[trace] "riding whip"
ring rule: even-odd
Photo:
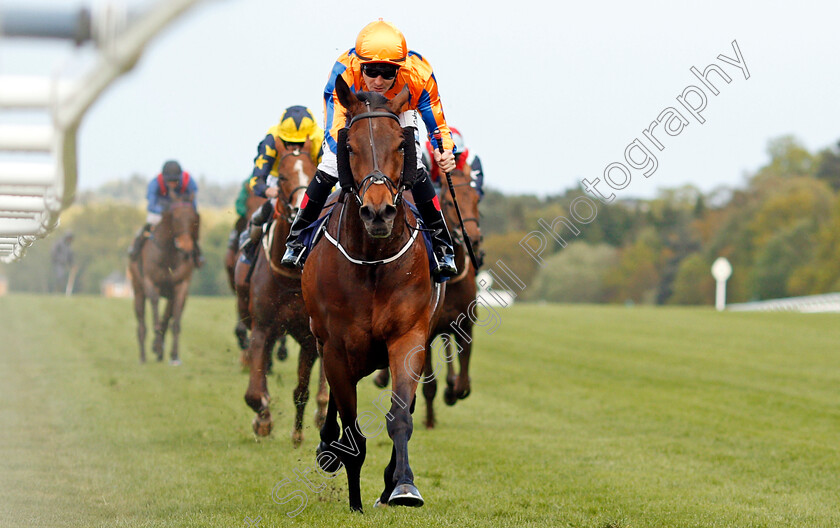
[[[467,247],[468,254],[475,270],[478,270],[479,266],[472,247],[471,241],[465,228],[459,206],[456,197],[450,171],[445,173],[449,188],[451,197],[453,201],[460,226],[464,235],[464,239]],[[439,129],[435,129],[434,137],[438,144],[439,153],[443,154],[442,136]]]

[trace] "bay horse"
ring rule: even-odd
[[[471,355],[473,323],[468,316],[471,302],[475,301],[477,293],[476,280],[476,270],[467,252],[466,239],[470,241],[476,255],[481,255],[480,244],[482,240],[479,221],[479,194],[471,185],[470,169],[468,165],[463,170],[457,169],[451,173],[452,184],[464,223],[464,230],[459,224],[447,179],[441,176],[441,188],[438,196],[445,219],[450,228],[455,246],[455,261],[459,274],[447,281],[445,300],[441,314],[430,336],[427,350],[432,351],[434,339],[440,337],[439,343],[444,354],[438,358],[446,360],[446,386],[443,397],[446,404],[452,406],[460,399],[465,399],[471,392],[469,369]],[[429,429],[434,428],[436,421],[433,403],[437,392],[437,380],[440,375],[432,368],[432,354],[428,353],[424,366],[423,393],[426,404],[426,418],[424,424]],[[390,379],[388,369],[381,369],[375,377],[373,382],[377,387],[384,388]],[[457,375],[454,366],[456,356],[459,366]],[[457,327],[460,331],[453,331],[453,327]]]
[[[129,267],[134,295],[134,308],[138,325],[137,332],[141,363],[146,362],[145,343],[146,334],[145,311],[146,298],[150,301],[155,335],[152,348],[159,362],[164,359],[164,338],[171,322],[171,340],[170,363],[176,366],[181,364],[178,353],[181,316],[183,312],[194,267],[193,253],[198,234],[200,218],[195,208],[192,195],[172,193],[160,221],[153,229],[149,238],[145,241],[138,257],[130,261]],[[168,299],[161,318],[158,306],[160,298]]]
[[[418,373],[422,372],[429,333],[442,302],[444,287],[432,284],[426,248],[416,229],[417,221],[402,199],[404,184],[413,181],[416,164],[413,128],[401,129],[397,116],[409,99],[407,87],[390,101],[378,93],[362,92],[354,95],[340,76],[336,84],[337,97],[347,111],[348,127],[340,132],[337,156],[343,194],[342,203],[335,206],[323,236],[331,243],[322,240],[310,253],[303,270],[303,293],[330,387],[329,403],[316,460],[323,471],[335,472],[344,464],[348,481],[350,509],[362,512],[360,473],[366,454],[365,426],[357,422],[357,383],[375,370],[389,365],[393,382],[387,430],[393,444],[390,461],[384,472],[384,489],[376,504],[422,506],[424,501],[414,483],[408,453]],[[339,441],[338,413],[345,431]]]
[[[302,441],[303,416],[309,397],[309,386],[312,369],[318,354],[315,340],[309,328],[309,318],[301,293],[301,272],[280,267],[279,263],[285,250],[285,243],[291,224],[304,196],[304,192],[315,173],[315,166],[310,157],[310,145],[307,141],[303,147],[278,145],[279,166],[278,191],[274,219],[259,248],[248,283],[247,310],[251,325],[251,333],[247,353],[250,370],[249,383],[245,395],[245,402],[257,413],[252,423],[254,431],[258,436],[267,436],[272,431],[272,421],[266,376],[273,344],[280,335],[290,334],[301,345],[298,360],[298,384],[292,393],[296,413],[292,438],[294,446],[298,447]],[[322,367],[320,371],[315,424],[320,428],[323,423],[327,401],[326,379]],[[237,265],[237,275],[244,262]]]
[[[247,354],[249,342],[248,332],[252,322],[249,309],[250,283],[250,266],[240,266],[238,276],[236,272],[236,265],[241,253],[239,249],[239,234],[243,231],[250,228],[249,220],[255,211],[264,205],[268,198],[258,196],[249,188],[245,204],[246,208],[246,214],[236,220],[229,242],[224,261],[225,268],[230,286],[236,296],[237,320],[234,331],[240,351],[240,364],[244,367],[249,367],[250,360]],[[282,361],[286,359],[288,354],[285,335],[277,337],[278,342],[277,357]],[[267,371],[271,372],[272,360],[271,355],[269,355]],[[275,343],[271,341],[266,344],[269,350],[273,349]]]

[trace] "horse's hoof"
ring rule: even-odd
[[[252,425],[254,432],[257,436],[265,437],[269,436],[272,430],[273,424],[271,419],[270,414],[266,417],[257,416],[253,419]]]
[[[471,389],[467,389],[467,390],[458,395],[458,399],[466,399],[471,393]]]
[[[419,507],[424,505],[424,500],[415,486],[411,484],[400,484],[394,489],[389,498],[388,505],[399,506]]]
[[[292,434],[292,439],[293,447],[296,448],[300,447],[301,444],[303,440],[303,435],[302,431],[299,431],[295,430]]]
[[[444,389],[443,396],[444,402],[449,406],[454,406],[457,401],[457,397],[453,388],[448,386]]]
[[[373,506],[375,508],[387,508],[389,504],[381,502],[380,498],[377,498],[374,503]]]
[[[424,424],[427,430],[428,429],[434,429],[436,424],[434,420],[425,420]]]
[[[277,359],[280,361],[285,361],[288,357],[288,350],[286,346],[282,345],[278,347],[277,352]]]
[[[182,364],[182,362],[178,359],[174,359],[170,361],[170,365],[173,366],[181,366]]]

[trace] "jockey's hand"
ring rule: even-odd
[[[434,150],[435,161],[443,172],[446,173],[452,172],[456,167],[455,157],[452,150],[446,150],[442,153],[439,152],[439,150]]]
[[[273,186],[269,186],[271,187],[266,188],[265,193],[267,198],[271,199],[277,197],[278,193],[278,188]]]

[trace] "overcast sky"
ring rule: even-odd
[[[657,156],[658,168],[648,179],[634,169],[621,197],[654,195],[657,188],[693,184],[707,192],[719,185],[742,186],[744,175],[765,163],[767,140],[793,133],[811,150],[823,149],[840,139],[840,30],[840,8],[836,2],[685,2],[641,0],[633,2],[462,2],[427,0],[421,3],[254,0],[207,0],[167,29],[149,45],[136,68],[113,84],[92,107],[81,125],[79,140],[79,185],[83,190],[138,172],[152,177],[166,159],[177,158],[185,169],[218,182],[239,182],[250,173],[257,144],[287,105],[304,104],[323,117],[321,93],[335,58],[354,43],[358,30],[379,16],[392,21],[404,31],[409,47],[424,55],[434,68],[448,122],[461,130],[471,151],[483,159],[488,185],[506,192],[558,193],[584,179],[602,178],[608,164],[624,161],[625,148],[637,138]],[[0,74],[74,69],[83,64],[69,47],[2,42]],[[731,84],[710,75],[720,94],[703,91],[708,98],[701,125],[676,99],[689,84],[703,88],[689,68],[703,70],[713,62],[731,77]],[[688,125],[674,138],[655,128],[663,150],[656,150],[642,132],[669,106],[688,117]],[[720,54],[736,59],[732,41],[736,39],[750,76],[717,58]],[[74,0],[38,0],[41,5],[80,5]]]

